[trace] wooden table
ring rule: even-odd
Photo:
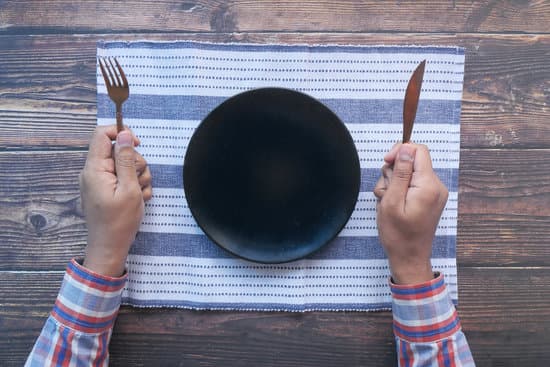
[[[96,122],[96,40],[146,39],[163,40],[189,39],[221,42],[460,45],[467,49],[462,114],[458,247],[460,316],[478,366],[532,366],[550,363],[550,119],[550,1],[533,0],[475,1],[382,1],[240,0],[140,1],[0,0],[0,366],[22,366],[53,304],[68,259],[82,254],[87,233],[78,204],[78,174],[84,163],[89,139]],[[388,366],[396,364],[390,312],[360,313],[315,313],[201,312],[171,309],[139,309],[122,307],[110,347],[112,365],[187,366]]]

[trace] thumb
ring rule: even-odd
[[[394,163],[393,171],[391,179],[387,188],[385,197],[391,202],[387,204],[403,207],[412,176],[414,160],[417,148],[409,144],[403,144],[398,151],[396,159]]]
[[[117,136],[114,151],[114,155],[116,171],[118,181],[122,188],[127,188],[133,185],[139,185],[136,170],[136,153],[133,146],[134,142],[133,136],[129,130],[122,130]]]

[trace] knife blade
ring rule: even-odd
[[[422,85],[426,61],[424,59],[417,67],[413,73],[408,83],[404,99],[403,110],[403,143],[409,142],[411,136],[416,114]]]

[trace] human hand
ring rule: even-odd
[[[430,155],[427,146],[408,143],[404,144],[396,144],[384,158],[385,164],[382,169],[382,175],[375,187],[374,194],[378,198],[377,209],[377,222],[380,240],[388,258],[393,281],[397,284],[417,284],[433,279],[433,274],[430,261],[432,249],[432,244],[437,226],[448,197],[448,191],[436,175],[432,167]]]
[[[82,206],[88,229],[88,241],[83,265],[94,272],[108,276],[117,277],[123,274],[128,253],[138,231],[144,212],[144,202],[152,197],[151,174],[146,162],[142,156],[133,149],[140,143],[130,130],[126,129],[117,134],[116,125],[97,127],[90,143],[89,150],[85,166],[80,175],[80,186]],[[116,144],[111,144],[116,138]]]

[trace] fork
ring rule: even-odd
[[[115,103],[116,109],[116,113],[117,131],[119,132],[123,130],[122,104],[129,96],[129,85],[122,68],[116,58],[106,57],[99,57],[98,59],[100,67],[110,99]]]

